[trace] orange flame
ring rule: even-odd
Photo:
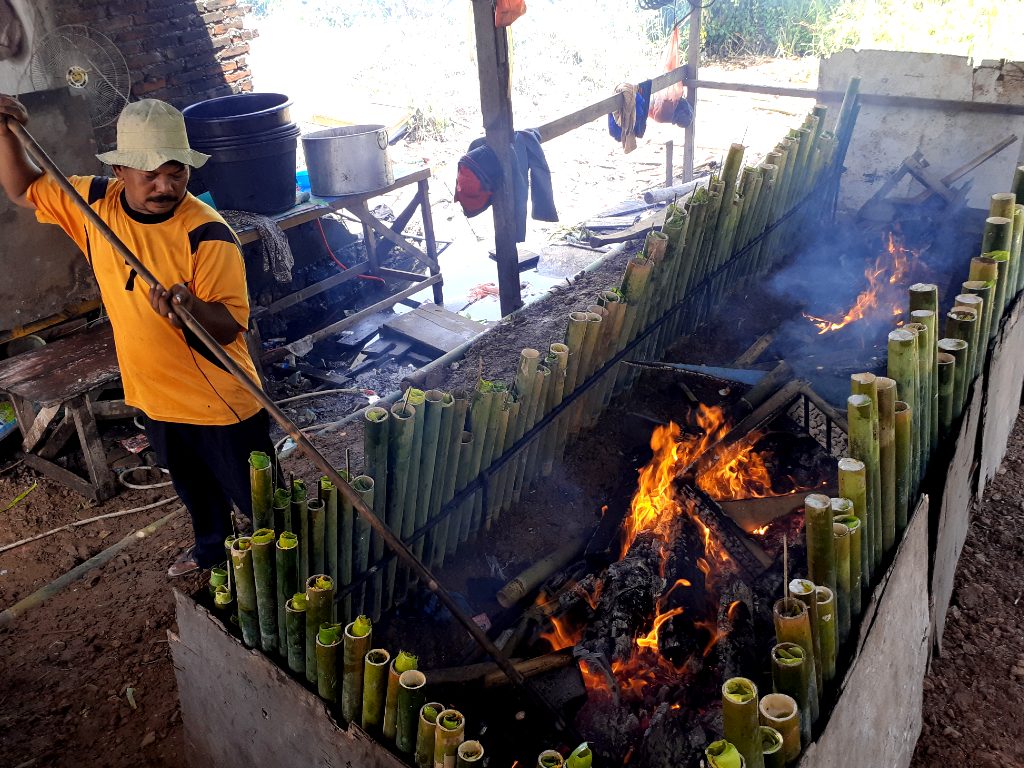
[[[582,637],[583,629],[572,626],[568,620],[554,616],[551,616],[550,621],[552,626],[551,630],[540,634],[541,639],[545,640],[552,646],[552,651],[556,651],[575,646]]]
[[[761,433],[754,433],[735,443],[721,450],[714,463],[708,468],[702,471],[697,479],[698,486],[715,500],[762,498],[773,495],[771,478],[762,455],[751,450],[753,445],[761,438]]]
[[[754,529],[751,533],[757,536],[762,536],[767,533],[770,524],[766,524]]]

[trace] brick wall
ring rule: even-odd
[[[83,24],[109,37],[125,57],[131,77],[133,98],[159,98],[181,108],[205,99],[253,90],[252,75],[248,62],[249,42],[258,33],[243,26],[246,7],[235,0],[61,0],[55,11],[57,24]]]

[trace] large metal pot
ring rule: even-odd
[[[319,196],[339,196],[374,191],[394,183],[394,173],[388,153],[388,136],[384,125],[357,125],[317,131],[301,136],[310,182],[312,194]]]

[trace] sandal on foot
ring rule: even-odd
[[[199,566],[195,559],[194,551],[194,547],[189,547],[180,554],[169,568],[167,574],[169,577],[174,578],[198,571]]]

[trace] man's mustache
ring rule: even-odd
[[[173,196],[158,196],[154,197],[147,198],[148,202],[160,203],[171,202],[176,202],[177,198]]]

